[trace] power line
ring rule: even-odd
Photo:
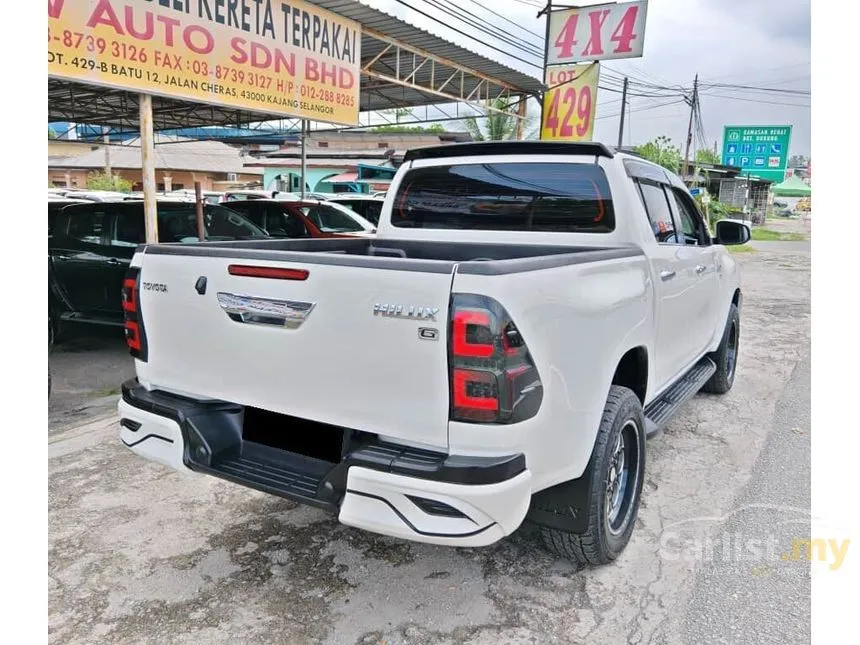
[[[512,59],[517,60],[537,69],[543,69],[542,64],[538,64],[519,57],[483,41],[457,28],[447,24],[443,21],[425,12],[402,0],[394,0],[398,3],[435,22],[440,24],[454,32],[467,37],[497,52],[504,54]]]
[[[543,51],[531,43],[521,38],[505,32],[498,27],[484,22],[482,18],[467,10],[459,7],[448,0],[425,0],[423,1],[436,7],[444,13],[481,32],[486,34],[527,54],[543,58]],[[443,6],[441,2],[448,4],[450,8]]]
[[[543,42],[545,37],[544,35],[530,30],[524,27],[518,23],[493,10],[477,0],[467,0],[474,4],[481,7],[490,13],[500,18],[506,22],[517,27],[527,33],[538,38]]]
[[[703,90],[703,93],[708,92],[708,97],[720,98],[729,100],[733,100],[756,103],[766,104],[808,108],[812,106],[808,104],[789,103],[781,101],[770,101],[759,99],[747,98],[736,96],[729,96],[721,94],[715,94],[708,90]]]
[[[811,92],[804,90],[798,90],[779,88],[774,88],[743,85],[737,85],[713,83],[704,84],[709,88],[713,88],[739,90],[747,90],[759,92],[781,93],[802,96],[811,96]]]

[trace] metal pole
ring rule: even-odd
[[[202,194],[202,185],[200,181],[194,181],[195,197],[196,217],[198,237],[201,242],[206,240],[205,232],[203,199]]]
[[[302,136],[301,137],[301,199],[304,200],[306,195],[306,144],[308,125],[307,120],[303,119],[301,123]]]
[[[524,139],[525,129],[525,121],[527,113],[527,104],[528,96],[524,94],[519,97],[518,111],[517,112],[518,116],[516,130],[516,139],[520,140]]]
[[[112,171],[110,157],[110,152],[109,148],[110,142],[107,126],[103,126],[103,140],[105,151],[105,174],[109,181],[112,180]]]
[[[543,82],[546,86],[547,81],[546,74],[548,56],[550,28],[550,18],[552,11],[552,0],[548,0],[546,7],[538,14],[538,18],[542,13],[546,13],[545,39],[545,43],[543,61]],[[540,117],[539,134],[538,139],[542,138],[544,120],[545,104],[545,89],[540,95],[541,112]]]
[[[622,96],[622,102],[619,127],[617,148],[621,150],[623,137],[623,131],[625,119],[625,113],[627,102],[628,81],[628,77],[624,77]]]
[[[153,124],[152,99],[150,94],[139,94],[140,122],[140,133],[144,203],[146,242],[150,244],[158,242],[157,214]]]
[[[698,75],[695,76],[693,92],[691,102],[691,107],[687,134],[685,155],[684,162],[682,179],[686,182],[686,178],[689,164],[690,148],[692,141],[692,135],[693,119],[697,103],[697,93]]]

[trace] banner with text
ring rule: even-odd
[[[579,62],[641,57],[643,52],[647,7],[647,0],[642,1],[588,6],[575,9],[554,11],[549,14],[549,36],[547,42],[547,65],[567,64]]]
[[[588,141],[592,140],[599,75],[599,62],[547,68],[544,81],[549,89],[544,93],[540,140]]]
[[[361,28],[360,24],[299,0],[48,0],[48,76],[104,86],[268,113],[350,125],[358,124]]]

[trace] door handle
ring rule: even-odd
[[[662,281],[667,281],[672,279],[676,276],[676,272],[671,270],[665,270],[660,272],[660,277]]]
[[[696,268],[696,272],[697,274],[701,274],[705,272],[707,268],[705,265],[697,265]]]
[[[112,266],[120,266],[125,264],[123,261],[115,258],[110,258],[105,262],[108,264]]]

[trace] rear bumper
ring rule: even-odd
[[[337,464],[242,440],[243,406],[217,401],[197,401],[157,391],[148,391],[135,380],[124,383],[118,408],[121,420],[120,437],[124,444],[137,455],[182,471],[206,473],[256,489],[321,507],[337,514],[342,524],[413,541],[459,546],[481,546],[490,544],[513,532],[524,520],[531,498],[531,478],[523,455],[492,457],[455,456],[378,441],[372,434],[351,443]]]

